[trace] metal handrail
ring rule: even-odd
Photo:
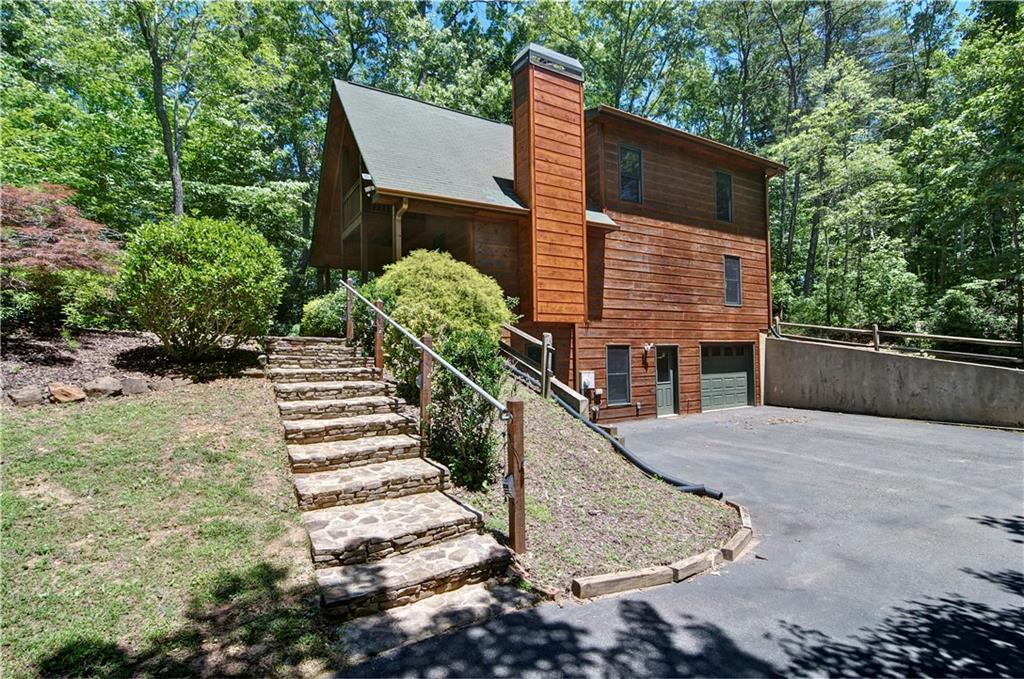
[[[430,356],[478,394],[499,411],[500,417],[504,422],[512,419],[512,415],[508,408],[425,344],[419,340],[408,330],[397,322],[362,295],[348,282],[342,280],[341,284],[352,294],[413,343],[416,347]]]

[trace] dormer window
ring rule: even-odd
[[[638,204],[642,202],[642,161],[640,149],[633,147],[622,145],[619,149],[620,200]]]

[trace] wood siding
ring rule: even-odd
[[[517,194],[531,210],[528,227],[520,240],[521,255],[530,257],[528,262],[520,261],[523,314],[530,320],[545,323],[575,323],[586,319],[586,265],[583,89],[579,81],[529,64],[514,77],[514,103],[515,185]]]
[[[761,402],[758,335],[769,323],[765,187],[763,171],[735,165],[679,143],[669,143],[644,131],[607,124],[599,134],[596,123],[589,124],[587,138],[602,139],[601,144],[588,144],[588,165],[601,163],[600,173],[606,210],[621,228],[614,232],[589,231],[589,321],[576,327],[577,370],[595,370],[596,384],[607,392],[605,349],[610,344],[631,346],[631,405],[601,408],[599,422],[656,415],[654,351],[644,357],[644,344],[678,346],[679,413],[700,413],[700,348],[702,343],[728,343],[753,345],[755,403]],[[618,201],[618,148],[623,143],[642,149],[643,201],[638,205]],[[734,220],[731,224],[715,220],[714,170],[728,171],[733,177]],[[724,255],[741,257],[742,307],[724,305]]]

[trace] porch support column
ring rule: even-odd
[[[393,251],[393,261],[396,262],[400,260],[402,256],[402,220],[403,216],[408,209],[408,199],[403,197],[401,206],[396,208],[392,205],[392,229]]]

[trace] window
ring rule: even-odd
[[[732,177],[727,173],[716,171],[715,176],[716,216],[718,220],[729,222],[733,221]]]
[[[740,306],[742,302],[741,281],[741,261],[739,257],[727,255],[724,258],[725,300],[725,304],[731,306]]]
[[[630,388],[630,349],[628,345],[620,346],[608,345],[606,354],[607,382],[607,404],[612,405],[622,405],[627,404],[631,401]]]
[[[642,203],[642,168],[641,151],[636,148],[625,146],[619,146],[620,199],[627,202]]]

